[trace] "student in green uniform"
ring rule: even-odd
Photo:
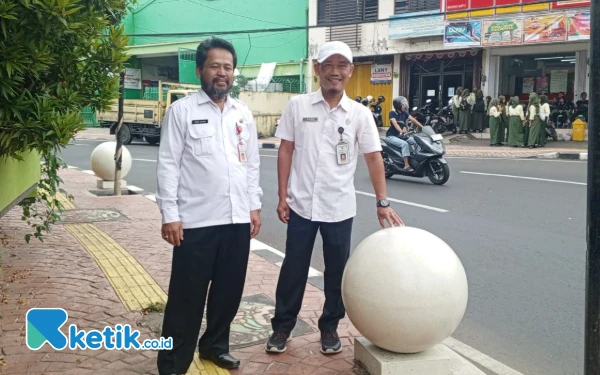
[[[473,115],[472,113],[473,124],[472,128],[474,132],[478,131],[481,133],[485,127],[484,121],[485,117],[485,113],[486,105],[483,96],[483,92],[480,88],[476,93],[476,97],[475,102],[473,106]]]
[[[551,113],[550,107],[548,103],[548,97],[545,95],[540,95],[540,118],[542,121],[542,129],[540,132],[540,136],[539,145],[543,148],[546,144],[547,139],[546,132],[546,125],[549,119],[550,111]]]
[[[455,94],[452,98],[452,106],[453,120],[455,125],[456,123],[456,128],[458,128],[459,124],[459,116],[460,118],[459,110],[463,89],[462,87],[458,87],[455,92]]]
[[[523,129],[525,122],[525,117],[522,106],[517,96],[515,96],[510,99],[509,105],[507,111],[509,122],[508,141],[508,145],[514,147],[524,147],[523,134]]]
[[[539,96],[535,93],[530,93],[530,104],[528,114],[529,135],[527,144],[530,148],[534,148],[539,147],[540,132],[542,129],[542,121],[539,116],[541,107],[539,101]]]
[[[459,117],[460,133],[470,133],[469,124],[469,117],[471,114],[471,104],[469,103],[470,93],[469,89],[464,89],[461,96],[460,100],[459,113]]]
[[[500,95],[498,99],[499,101],[498,110],[500,113],[500,118],[498,134],[498,141],[501,146],[504,143],[506,138],[506,129],[508,126],[507,112],[506,107],[507,107],[506,103],[506,99],[504,95]]]
[[[492,99],[489,106],[488,111],[489,120],[490,138],[490,146],[497,146],[502,144],[498,140],[499,130],[500,114],[498,106],[499,106],[499,99]]]

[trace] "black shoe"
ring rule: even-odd
[[[287,348],[285,344],[291,340],[291,334],[286,333],[282,331],[275,331],[270,337],[267,343],[265,348],[266,352],[273,353],[281,353],[285,352]]]
[[[207,355],[200,353],[200,358],[208,360],[212,362],[217,366],[221,368],[228,369],[234,369],[240,367],[240,361],[233,357],[228,353],[216,356]]]
[[[334,354],[342,352],[342,345],[337,332],[333,331],[328,331],[330,332],[325,332],[321,334],[321,352],[324,354]]]

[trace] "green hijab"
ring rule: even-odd
[[[480,88],[479,90],[477,90],[476,94],[476,98],[483,98],[483,92]]]
[[[532,106],[536,108],[536,113],[540,114],[539,113],[540,105],[540,100],[537,94],[538,93],[532,92],[529,97],[529,102],[530,106]]]
[[[470,93],[471,92],[467,89],[464,89],[462,92],[462,97],[464,98],[469,97]]]
[[[493,98],[495,99],[492,99],[489,105],[488,110],[488,115],[491,108],[497,108],[499,104],[499,102],[498,98]]]
[[[520,103],[519,97],[515,96],[513,96],[510,100],[510,102],[509,103],[512,108],[516,108]]]
[[[548,103],[548,97],[546,95],[542,95],[538,98],[540,98],[540,102],[542,105]]]

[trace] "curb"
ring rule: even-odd
[[[120,197],[135,196],[142,196],[156,203],[154,196],[151,192],[147,192],[143,189],[134,185],[127,185],[121,188],[126,189],[130,191],[130,192],[134,194],[122,195]],[[84,170],[78,167],[68,165],[66,169],[74,170],[94,176],[96,176],[92,170]]]
[[[552,159],[575,160],[588,160],[588,152],[552,152],[551,153],[547,153],[534,156],[531,158],[544,159]]]

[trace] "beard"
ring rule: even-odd
[[[232,85],[228,79],[225,80],[226,88],[221,89],[214,86],[219,79],[215,77],[210,85],[202,76],[201,81],[201,87],[209,97],[212,97],[218,99],[224,99],[229,93],[232,87]]]

